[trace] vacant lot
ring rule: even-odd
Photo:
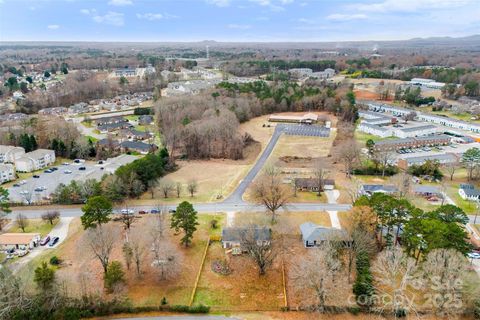
[[[273,266],[267,271],[266,275],[259,276],[257,267],[248,255],[234,256],[230,254],[226,254],[220,242],[214,242],[210,245],[200,279],[194,302],[207,304],[215,310],[279,310],[283,305],[284,301],[280,258],[274,262]],[[219,260],[228,264],[231,270],[231,274],[227,275],[222,275],[212,271],[212,263]]]
[[[27,226],[25,229],[25,233],[40,233],[42,237],[46,236],[52,229],[56,224],[59,220],[55,221],[53,225],[40,219],[27,219]],[[18,226],[17,224],[14,220],[12,226],[8,231],[8,232],[15,233],[22,233],[23,231]]]

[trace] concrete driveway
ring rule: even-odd
[[[54,227],[49,234],[51,238],[55,237],[59,237],[59,240],[56,245],[52,247],[47,246],[41,246],[37,247],[30,251],[30,253],[25,256],[20,258],[13,263],[9,265],[9,269],[14,273],[21,269],[22,267],[26,265],[36,257],[48,250],[53,249],[57,247],[67,238],[70,224],[74,217],[61,217],[58,223]]]

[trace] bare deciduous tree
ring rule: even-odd
[[[188,183],[187,185],[187,189],[190,194],[191,197],[195,196],[194,195],[198,190],[198,184],[196,180],[195,179],[191,179]]]
[[[174,190],[175,186],[174,183],[167,179],[162,179],[160,182],[160,189],[161,189],[164,196],[164,198],[168,198],[170,192]]]
[[[16,217],[16,221],[15,221],[18,228],[19,228],[23,231],[21,232],[25,232],[25,229],[28,227],[29,223],[29,222],[26,216],[22,214],[18,213]]]
[[[48,211],[44,214],[41,216],[42,220],[47,221],[52,225],[53,225],[54,221],[60,218],[60,212],[56,210],[52,210],[54,211]]]
[[[447,172],[452,182],[454,175],[456,171],[460,166],[460,163],[458,159],[456,157],[456,160],[454,162],[446,163],[444,166],[445,171]]]
[[[265,241],[257,239],[258,234],[257,229],[253,226],[248,226],[244,231],[241,236],[241,244],[242,250],[246,250],[259,269],[259,275],[265,275],[266,271],[272,264],[277,254],[276,250],[273,248],[271,240],[269,241]],[[268,228],[265,232],[271,232]]]
[[[303,307],[318,311],[323,312],[327,303],[335,302],[338,298],[339,294],[346,285],[347,278],[341,262],[327,245],[321,248],[315,248],[309,249],[308,253],[295,261],[289,272],[289,277],[295,289],[295,294],[302,300]]]
[[[181,272],[181,257],[176,247],[166,240],[164,239],[161,241],[155,242],[152,248],[153,250],[154,257],[152,262],[152,266],[158,269],[159,275],[159,280],[167,280],[173,278]]]
[[[346,177],[351,177],[351,173],[353,169],[354,164],[358,161],[359,157],[359,152],[357,144],[355,140],[349,139],[343,143],[339,148],[337,159],[343,164]]]
[[[382,177],[386,176],[385,175],[385,172],[387,167],[392,164],[393,160],[395,159],[395,155],[392,151],[388,150],[375,150],[372,156],[377,163],[379,163],[382,169]]]
[[[422,266],[423,273],[425,281],[423,286],[431,293],[431,298],[427,303],[429,307],[433,309],[436,314],[442,316],[450,318],[461,313],[463,309],[462,301],[467,298],[462,296],[463,287],[465,286],[464,277],[468,272],[468,263],[465,257],[459,252],[454,249],[436,249],[428,253]]]
[[[290,188],[287,187],[282,183],[281,178],[277,169],[273,167],[267,167],[264,172],[253,184],[253,196],[256,202],[264,206],[272,216],[272,223],[274,223],[276,219],[276,212],[281,208],[285,208],[292,196]]]
[[[315,183],[318,189],[317,195],[320,196],[323,190],[326,176],[327,176],[327,170],[326,170],[322,161],[316,161],[313,170],[314,177],[315,179]]]
[[[109,263],[110,256],[116,241],[116,236],[119,232],[115,232],[110,226],[100,225],[95,228],[91,228],[87,229],[85,236],[86,242],[88,246],[93,254],[100,262],[102,266],[105,274],[107,272],[107,268]]]
[[[379,254],[373,264],[372,269],[376,275],[375,280],[375,287],[378,292],[389,296],[390,299],[381,299],[382,305],[378,306],[385,310],[389,310],[394,315],[415,310],[416,306],[411,291],[412,287],[417,279],[417,268],[415,260],[403,252],[402,248],[396,247],[392,247]]]
[[[178,181],[175,185],[175,189],[177,197],[177,198],[181,198],[180,197],[182,190],[182,184],[179,182]]]
[[[412,181],[412,176],[406,172],[401,172],[393,177],[392,177],[391,181],[393,185],[397,187],[398,193],[397,191],[397,196],[400,198],[405,198],[410,194]]]
[[[133,231],[130,236],[129,245],[132,251],[132,257],[135,267],[137,277],[141,277],[141,266],[144,259],[144,255],[146,247],[145,243],[147,236],[143,230],[138,230]]]

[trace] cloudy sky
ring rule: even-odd
[[[355,40],[389,40],[436,36],[462,36],[480,33],[480,0],[0,0],[0,41],[28,40],[85,41],[197,41],[206,40],[229,41],[332,41]]]

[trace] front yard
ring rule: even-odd
[[[40,219],[28,219],[27,221],[27,225],[25,229],[25,233],[40,233],[42,237],[46,236],[53,228],[58,222],[58,219],[51,225],[48,221],[46,222]],[[12,226],[8,231],[8,232],[13,233],[23,233],[23,232],[20,227],[19,227],[15,221],[13,221],[13,225]]]

